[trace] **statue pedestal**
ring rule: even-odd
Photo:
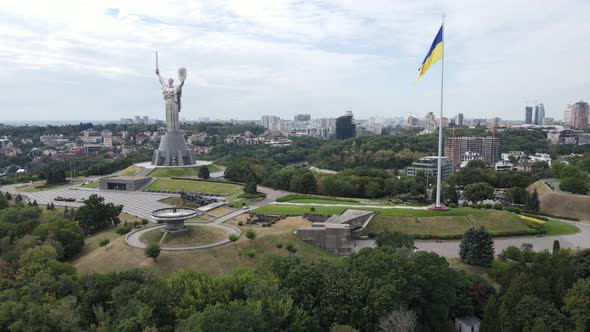
[[[158,166],[183,166],[196,164],[192,152],[188,148],[184,136],[178,132],[167,132],[162,138],[158,149],[153,152],[152,164]]]

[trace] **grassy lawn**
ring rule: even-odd
[[[322,259],[336,259],[336,256],[299,240],[293,231],[303,224],[309,224],[300,217],[295,217],[279,221],[271,227],[253,227],[257,234],[256,240],[248,240],[243,234],[235,244],[228,244],[211,249],[179,252],[162,252],[156,263],[144,256],[143,250],[127,246],[122,236],[113,241],[108,250],[100,248],[94,250],[77,259],[73,263],[80,273],[123,271],[139,267],[145,268],[157,274],[163,275],[182,270],[195,270],[202,271],[211,275],[222,275],[242,268],[253,267],[264,263],[267,257],[275,255],[288,256],[286,249],[277,249],[275,245],[281,242],[284,246],[290,243],[294,244],[298,249],[295,256],[307,261],[318,261]],[[244,253],[252,249],[256,250],[256,254],[254,258],[247,257]],[[231,220],[230,224],[237,224],[238,220]],[[245,232],[248,228],[243,227],[241,231]]]
[[[174,177],[193,176],[197,176],[200,167],[184,167],[164,168],[156,168],[149,173],[148,176],[155,177]],[[213,164],[207,166],[210,173],[219,172],[223,170],[220,166]]]
[[[218,194],[225,194],[229,195],[241,193],[242,191],[242,187],[237,185],[226,183],[202,181],[167,179],[158,179],[152,183],[145,189],[150,190],[168,190],[177,191],[194,192]]]
[[[91,182],[81,186],[81,188],[97,188],[99,185],[99,180],[97,179]]]
[[[123,176],[133,176],[137,174],[143,168],[136,166],[130,166],[120,172],[120,175]]]
[[[161,231],[161,228],[159,228],[145,233],[140,236],[140,241],[146,244],[154,243],[155,242],[159,243],[159,242],[162,237],[164,233],[164,232]]]
[[[258,208],[252,211],[257,213],[277,215],[282,215],[299,216],[303,215],[307,213],[311,213],[330,216],[333,215],[340,214],[346,210],[346,207],[330,207],[320,206],[314,207],[315,211],[311,212],[311,206],[294,206],[286,205],[270,204]]]
[[[421,218],[415,217],[401,217],[378,215],[370,222],[366,231],[378,234],[387,230],[419,235],[430,235],[435,234],[441,236],[462,235],[466,229],[470,228],[471,224],[465,216],[442,216]]]
[[[302,203],[323,204],[349,204],[347,205],[356,204],[363,204],[356,200],[348,199],[344,199],[334,198],[315,196],[295,194],[292,194],[282,197],[277,200],[279,202]]]
[[[34,183],[31,185],[25,186],[27,187],[16,188],[16,191],[21,192],[37,192],[45,190],[63,188],[67,187],[71,185],[69,181],[67,183],[61,184],[54,184],[48,185],[44,182],[40,183]],[[84,182],[81,180],[75,180],[74,179],[73,184],[78,184]]]
[[[216,208],[207,212],[205,212],[205,214],[210,215],[216,217],[222,216],[236,210],[225,207],[219,207],[217,208]]]
[[[572,234],[576,233],[580,231],[580,229],[574,225],[569,224],[561,222],[551,221],[549,221],[544,224],[545,234],[548,235],[563,235]]]

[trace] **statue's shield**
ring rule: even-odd
[[[184,82],[186,78],[187,74],[187,72],[186,68],[179,68],[178,73],[178,75],[179,81]]]

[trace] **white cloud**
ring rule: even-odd
[[[391,116],[423,113],[436,109],[438,100],[438,69],[434,69],[417,84],[413,83],[415,72],[438,28],[441,12],[446,14],[447,89],[446,104],[448,113],[464,112],[467,116],[518,118],[525,101],[544,101],[549,115],[560,116],[561,104],[589,96],[590,81],[585,68],[589,42],[590,24],[586,17],[590,4],[583,0],[456,1],[348,0],[300,1],[291,0],[165,1],[40,1],[5,2],[0,7],[0,68],[0,88],[12,95],[0,94],[0,109],[22,107],[23,112],[12,112],[3,119],[10,120],[47,118],[48,110],[58,119],[70,118],[73,111],[62,104],[44,103],[42,109],[29,96],[31,91],[44,91],[49,83],[45,78],[26,82],[20,77],[50,77],[55,99],[70,98],[69,87],[73,81],[84,86],[75,98],[102,111],[85,114],[77,112],[79,118],[110,119],[142,113],[163,117],[153,70],[153,51],[159,50],[162,74],[174,75],[177,67],[186,66],[189,72],[184,117],[196,118],[204,113],[224,118],[257,118],[265,112],[288,116],[299,111],[334,117],[349,108],[362,118],[377,114]],[[126,93],[113,95],[112,89],[125,85]]]

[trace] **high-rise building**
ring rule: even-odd
[[[346,139],[351,138],[356,136],[356,125],[353,120],[353,115],[351,111],[348,111],[345,115],[337,118],[336,121],[336,139]]]
[[[265,128],[271,130],[277,130],[279,129],[280,117],[272,115],[263,115],[261,119],[261,125]]]
[[[428,112],[424,119],[424,123],[423,125],[426,130],[433,131],[438,128],[438,124],[436,118],[436,117],[433,112]]]
[[[583,129],[588,128],[589,110],[589,105],[585,102],[581,101],[574,104],[571,111],[571,123],[572,123],[571,127],[574,129]]]
[[[297,122],[309,122],[311,119],[311,115],[309,114],[298,114],[294,116],[294,121]]]
[[[541,103],[535,106],[534,123],[536,125],[544,125],[545,113],[544,105]]]
[[[463,126],[464,119],[464,115],[461,113],[460,113],[455,116],[454,122],[456,126]]]
[[[572,121],[572,112],[573,104],[566,104],[565,111],[564,109],[564,114],[562,123],[567,126],[570,126]]]
[[[444,153],[451,161],[454,167],[458,167],[462,161],[462,157],[467,153],[476,153],[481,155],[483,160],[492,165],[498,161],[500,157],[500,141],[498,138],[490,137],[448,137],[445,142]]]
[[[525,124],[532,124],[533,120],[533,107],[531,106],[526,106],[525,109]]]

